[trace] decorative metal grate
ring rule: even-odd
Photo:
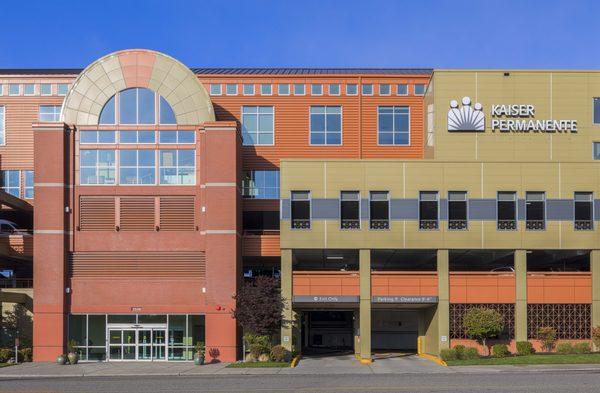
[[[360,220],[350,219],[342,219],[341,222],[341,228],[344,229],[360,229]]]
[[[589,220],[575,220],[574,222],[574,226],[575,230],[593,230],[593,221]]]
[[[526,229],[529,230],[544,230],[545,228],[545,221],[543,220],[527,220],[526,223]]]
[[[449,230],[467,230],[467,226],[468,226],[467,220],[449,220],[448,222],[448,226]]]
[[[539,329],[543,327],[552,327],[556,330],[558,339],[589,339],[591,336],[591,304],[528,304],[528,337],[533,338],[537,338]]]
[[[389,220],[375,219],[371,219],[370,222],[370,229],[389,229]]]
[[[306,219],[293,219],[292,222],[292,229],[310,229],[310,220]]]
[[[497,229],[500,230],[516,230],[517,228],[517,221],[515,220],[498,220],[497,223]]]
[[[437,220],[420,220],[419,223],[419,229],[424,230],[437,230],[439,226],[439,224]]]
[[[467,339],[472,338],[467,335],[463,326],[463,319],[465,314],[469,309],[478,308],[484,308],[496,310],[504,317],[504,330],[499,338],[506,339],[510,339],[514,338],[514,304],[507,303],[497,304],[476,304],[472,303],[468,304],[460,303],[450,304],[450,339]]]

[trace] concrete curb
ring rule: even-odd
[[[447,363],[441,359],[435,356],[427,354],[421,353],[417,355],[424,359],[426,359],[439,365],[444,367],[448,367]]]
[[[290,365],[290,368],[295,368],[299,362],[301,357],[301,355],[297,355],[292,361]]]

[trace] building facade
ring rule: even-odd
[[[600,218],[600,136],[600,73],[593,71],[529,71],[389,69],[191,69],[171,57],[148,50],[127,50],[105,56],[83,70],[3,70],[0,76],[0,130],[5,143],[0,148],[4,190],[34,205],[34,360],[52,360],[73,339],[84,360],[191,360],[195,343],[205,341],[209,360],[231,361],[241,357],[240,330],[231,316],[233,297],[242,281],[264,274],[280,277],[285,306],[281,344],[302,352],[352,351],[365,363],[378,351],[417,350],[432,354],[456,344],[478,345],[463,332],[462,319],[467,309],[484,306],[501,312],[506,326],[498,340],[514,347],[515,341],[536,340],[539,327],[553,326],[562,340],[590,340],[591,327],[600,324],[600,236],[595,226]]]

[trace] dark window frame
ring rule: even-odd
[[[574,230],[579,231],[585,231],[594,230],[594,199],[593,192],[579,192],[575,191],[574,194],[573,212],[574,226]],[[583,206],[583,208],[589,209],[589,218],[578,218],[578,205],[582,205],[584,204],[589,206]],[[577,195],[584,196],[589,196],[589,201],[582,200],[578,201]]]
[[[389,191],[369,191],[369,230],[389,230],[390,226],[391,211],[390,208],[390,195]],[[373,194],[377,194],[382,193],[386,193],[386,198],[385,203],[387,203],[387,219],[373,218],[373,203],[384,202],[383,200],[373,200]]]
[[[518,228],[518,199],[516,191],[498,191],[496,198],[496,226],[497,230],[506,231],[516,231]],[[500,219],[500,203],[512,203],[513,213],[514,219]],[[512,201],[505,200],[501,200],[500,196],[502,194],[506,195],[511,194],[513,197]]]
[[[361,230],[361,199],[359,191],[340,191],[339,207],[340,217],[340,229],[345,230]],[[344,218],[344,203],[353,203],[354,201],[357,205],[357,218]],[[344,200],[344,193],[351,194],[356,194],[356,200],[350,200],[352,199]]]
[[[448,229],[454,231],[464,231],[469,229],[468,226],[469,207],[468,198],[468,191],[448,191],[448,201],[447,199],[448,207]],[[451,206],[459,203],[464,205],[464,218],[451,218]],[[463,194],[464,198],[463,200],[451,200],[451,194]]]
[[[419,191],[418,211],[419,231],[435,231],[439,230],[440,210],[440,204],[439,191]],[[421,204],[429,202],[435,202],[428,200],[423,200],[423,196],[427,194],[435,194],[435,199],[436,219],[426,219],[422,218],[423,214],[421,210],[427,207]]]
[[[311,229],[312,203],[311,192],[306,190],[301,191],[291,191],[290,196],[290,206],[291,210],[290,215],[291,229],[298,230],[307,230]],[[301,203],[308,203],[308,218],[294,218],[294,202]],[[305,194],[308,196],[305,198],[300,198],[301,194]],[[298,199],[293,198],[297,194]]]
[[[525,199],[525,216],[526,230],[533,231],[537,231],[546,230],[547,212],[547,204],[546,193],[542,191],[527,191]],[[531,206],[534,203],[542,203],[542,219],[530,219],[530,214],[536,212],[529,212],[535,208]],[[536,194],[541,194],[542,198],[542,201],[534,200],[529,199]]]

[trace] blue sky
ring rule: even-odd
[[[191,67],[421,67],[447,68],[564,68],[591,69],[600,67],[600,1],[508,0],[396,1],[356,0],[202,1],[164,0],[160,1],[104,0],[60,1],[17,0],[6,2],[2,5],[3,25],[0,35],[0,68],[83,67],[104,54],[126,48],[150,48],[170,54]]]

